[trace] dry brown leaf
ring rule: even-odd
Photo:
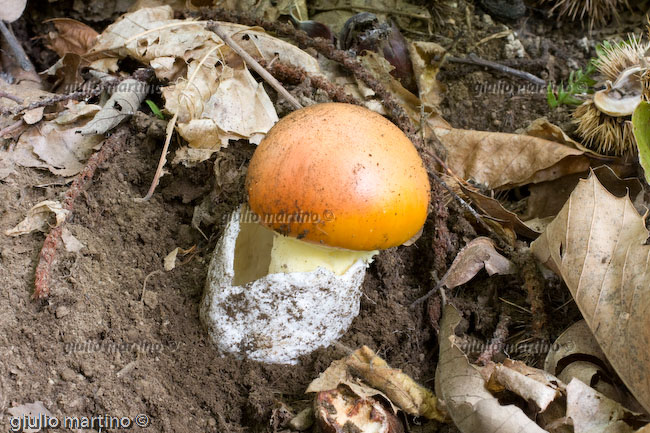
[[[581,178],[586,178],[589,173],[582,173],[568,176],[551,181],[529,186],[530,195],[528,199],[527,208],[521,218],[525,221],[536,218],[544,218],[557,215]],[[625,196],[628,192],[632,200],[643,190],[642,184],[637,177],[622,179],[608,166],[603,165],[595,168],[592,170],[599,180],[610,192],[619,197]]]
[[[480,210],[490,217],[494,218],[504,225],[506,225],[520,235],[530,239],[534,239],[538,237],[541,232],[536,231],[527,225],[513,212],[506,210],[498,200],[484,195],[479,192],[460,184],[462,190]]]
[[[552,180],[571,174],[588,171],[590,163],[587,157],[580,151],[561,144],[535,137],[517,134],[455,129],[436,128],[436,132],[448,151],[447,165],[456,175],[464,179],[471,179],[491,189],[504,188]]]
[[[53,227],[56,227],[63,223],[69,214],[68,210],[64,209],[61,203],[57,201],[45,200],[34,205],[28,212],[25,218],[17,225],[13,228],[5,231],[5,235],[13,237],[31,233],[38,230],[45,231],[49,228],[50,217],[53,212],[56,221]]]
[[[650,307],[650,247],[644,244],[648,237],[643,218],[636,211],[632,203],[627,197],[619,198],[613,195],[602,186],[595,175],[591,175],[588,179],[580,181],[561,211],[547,229],[531,246],[533,252],[538,259],[561,275],[572,294],[582,314],[604,353],[623,381],[646,410],[650,410]]]
[[[522,410],[513,405],[502,406],[496,398],[487,390],[485,381],[478,369],[471,365],[461,349],[462,342],[455,334],[455,330],[461,321],[461,317],[457,310],[449,304],[444,307],[439,340],[440,348],[440,355],[436,373],[436,393],[446,404],[449,414],[458,428],[463,433],[543,433],[547,432],[526,416]]]
[[[55,26],[56,32],[50,32],[47,36],[46,46],[54,51],[61,57],[68,53],[72,53],[81,56],[87,53],[94,44],[99,34],[93,29],[87,25],[74,19],[66,18],[53,18],[44,22],[51,22]]]
[[[504,275],[511,274],[517,271],[515,265],[496,251],[492,240],[485,237],[480,237],[473,240],[460,250],[448,270],[442,278],[440,284],[448,288],[453,288],[465,283],[472,279],[484,267],[489,275],[499,274]]]
[[[631,433],[635,430],[626,421],[639,423],[640,415],[627,410],[618,403],[597,392],[577,379],[573,379],[567,386],[567,418],[571,419],[575,433]]]
[[[21,166],[28,167],[45,168],[57,175],[68,177],[76,174],[84,168],[84,162],[103,140],[102,136],[83,136],[77,133],[78,128],[73,126],[61,126],[52,121],[41,123],[38,127],[32,127],[21,135],[13,151],[9,152],[0,152],[2,156]]]

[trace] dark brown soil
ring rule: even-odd
[[[67,228],[86,246],[78,253],[59,252],[48,300],[32,302],[34,271],[44,234],[0,238],[0,415],[10,407],[39,400],[55,415],[93,415],[134,416],[140,413],[148,415],[152,423],[148,431],[181,433],[208,432],[273,431],[273,410],[285,404],[295,413],[310,404],[310,396],[303,394],[307,385],[333,361],[347,355],[342,347],[329,347],[302,358],[297,366],[267,365],[217,353],[199,321],[198,310],[210,256],[228,213],[243,200],[243,182],[246,166],[254,148],[246,143],[233,143],[216,157],[226,173],[215,190],[214,159],[191,169],[176,167],[165,177],[151,201],[139,203],[132,199],[145,195],[160,155],[160,144],[135,129],[126,150],[100,169],[89,189],[80,198]],[[368,344],[390,363],[432,389],[437,357],[436,331],[424,306],[410,311],[409,305],[434,285],[431,273],[435,260],[432,243],[436,229],[429,220],[421,237],[414,246],[382,252],[372,265],[364,283],[360,315],[339,342],[348,349]],[[471,66],[447,63],[438,78],[449,88],[442,115],[455,127],[512,132],[542,115],[567,125],[567,109],[550,111],[546,103],[546,88],[516,95],[508,91],[481,91],[481,85],[500,83],[525,87],[528,82]],[[529,308],[519,277],[487,277],[481,273],[477,280],[448,294],[458,298],[474,336],[489,340],[501,311],[510,314],[522,340],[531,335],[532,316],[498,299]],[[532,62],[505,61],[546,78],[563,79],[568,75],[567,59],[573,59],[582,67],[591,55],[575,43],[587,34],[572,24],[560,29],[535,13],[519,22],[505,24],[518,31]],[[19,222],[32,205],[46,199],[61,199],[65,189],[54,176],[44,172],[19,168],[0,184],[0,227],[3,231]],[[462,57],[480,39],[503,30],[501,23],[486,24],[478,7],[469,14],[473,29],[466,26],[465,9],[474,10],[474,4],[461,0],[451,16],[459,26],[443,28],[437,41],[444,45],[459,33],[461,38],[451,54]],[[578,316],[567,290],[554,283],[545,294],[548,312],[556,315],[548,335],[554,337]],[[196,245],[197,252],[171,272],[163,272],[163,258],[177,246],[186,249]],[[455,237],[445,260],[448,264],[464,241],[462,224],[453,211],[447,226]],[[473,50],[482,57],[496,61],[503,60],[504,39],[494,39]],[[195,207],[206,201],[213,204],[201,228],[205,237],[191,226]],[[534,48],[539,40],[550,47],[547,62],[533,62],[544,53]],[[449,432],[455,429],[431,422],[423,430]],[[539,364],[539,355],[525,360]]]

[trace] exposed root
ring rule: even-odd
[[[113,156],[126,143],[129,132],[128,126],[122,126],[117,129],[115,133],[105,140],[100,150],[92,155],[84,168],[74,179],[70,187],[65,194],[63,204],[63,208],[70,211],[69,217],[73,210],[75,200],[90,182],[99,166]],[[54,229],[47,235],[40,253],[35,275],[35,289],[33,295],[33,299],[40,299],[45,298],[49,295],[50,289],[49,283],[51,276],[52,265],[56,256],[56,251],[61,241],[62,231],[65,221]]]

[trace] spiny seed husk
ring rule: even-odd
[[[574,21],[588,18],[590,28],[606,24],[613,19],[617,20],[619,11],[625,7],[629,7],[628,0],[542,0],[542,4],[552,3],[553,5],[550,11],[562,19],[567,18]]]
[[[605,155],[622,155],[630,153],[636,148],[636,145],[630,119],[625,117],[612,117],[599,111],[592,100],[585,102],[576,109],[573,114],[574,121],[577,125],[577,132],[582,138],[583,145]]]
[[[602,53],[594,60],[594,64],[599,72],[607,79],[614,82],[625,69],[638,65],[648,49],[650,49],[650,42],[642,42],[642,36],[629,35],[627,42],[613,44],[603,47]]]

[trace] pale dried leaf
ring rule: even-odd
[[[53,23],[57,32],[51,33],[47,36],[47,46],[54,51],[61,57],[68,53],[73,53],[82,56],[93,46],[98,36],[97,32],[86,24],[70,18],[56,18],[45,21]]]
[[[29,110],[25,111],[23,115],[23,120],[26,124],[31,125],[39,122],[43,117],[45,107],[39,107]]]
[[[66,251],[75,253],[80,251],[86,246],[81,242],[66,228],[65,226],[62,230],[61,237]]]
[[[463,433],[542,433],[546,432],[525,415],[523,411],[514,405],[502,406],[499,402],[486,388],[484,379],[480,372],[471,364],[460,348],[462,343],[455,334],[456,328],[461,321],[460,315],[453,305],[448,304],[444,308],[439,339],[440,349],[440,355],[436,373],[436,393],[446,404],[450,415],[458,429]]]
[[[18,141],[15,150],[7,155],[11,159],[21,166],[27,167],[46,168],[55,174],[62,176],[72,176],[83,170],[84,162],[102,141],[102,136],[93,136],[85,137],[77,133],[75,127],[61,126],[53,122],[45,122],[37,128],[33,127],[22,134]]]
[[[408,48],[413,67],[415,77],[418,85],[419,97],[422,103],[431,107],[437,108],[443,100],[443,95],[445,91],[445,86],[436,79],[439,70],[438,63],[435,59],[445,53],[445,49],[441,46],[433,42],[419,41],[413,41],[409,43]]]
[[[556,271],[564,280],[601,348],[623,381],[646,410],[650,409],[650,294],[647,289],[650,283],[650,247],[644,244],[648,236],[643,217],[638,214],[628,197],[619,198],[611,194],[601,185],[596,176],[592,175],[587,179],[580,181],[561,211],[547,229],[532,245],[532,251],[540,261]]]
[[[83,101],[80,102],[70,101],[66,107],[66,109],[60,113],[58,115],[53,121],[60,125],[64,125],[71,124],[78,121],[83,118],[93,116],[99,111],[101,110],[101,106],[94,104],[89,104]]]
[[[26,6],[27,0],[0,0],[0,20],[10,23],[16,20],[21,17]]]
[[[41,401],[36,401],[33,403],[28,403],[21,405],[13,407],[8,408],[7,411],[11,416],[16,418],[29,417],[33,419],[39,419],[43,417],[51,417],[52,413],[45,407]],[[24,433],[35,433],[42,430],[39,428],[25,428],[21,430]]]
[[[583,383],[580,380],[574,379],[567,385],[567,417],[571,419],[574,429],[574,433],[630,433],[634,431],[632,427],[624,421],[633,421],[639,417],[639,414],[632,413],[623,407],[618,403],[609,399]]]
[[[448,288],[453,288],[465,283],[472,279],[480,270],[485,268],[489,275],[500,274],[505,275],[515,273],[516,269],[515,265],[496,251],[492,240],[485,237],[480,237],[473,240],[460,250],[450,267],[441,280],[440,283]]]
[[[506,359],[503,364],[496,364],[493,377],[497,382],[501,384],[507,389],[523,398],[527,401],[531,401],[535,403],[540,412],[545,411],[550,404],[559,396],[564,388],[564,384],[555,377],[543,371],[528,366],[522,362]]]
[[[92,120],[82,127],[79,131],[81,135],[103,134],[112,129],[128,117],[134,114],[147,96],[148,90],[142,82],[132,79],[126,79],[117,86],[116,90],[106,102],[99,112],[96,113]]]
[[[177,150],[172,161],[172,164],[182,164],[187,167],[191,167],[195,166],[200,163],[209,159],[214,152],[214,150],[210,149],[200,149],[192,148],[188,146],[183,146]]]
[[[179,250],[178,246],[176,248],[171,251],[164,259],[164,270],[166,271],[170,271],[174,269],[176,265],[176,260]]]
[[[456,175],[464,179],[471,179],[492,189],[505,188],[551,180],[571,174],[584,172],[589,169],[589,160],[580,151],[558,143],[526,135],[456,129],[436,128],[436,132],[448,152],[447,165]]]
[[[30,233],[37,230],[46,231],[49,227],[50,217],[52,213],[55,215],[55,223],[52,227],[56,227],[63,223],[70,212],[62,207],[63,205],[59,201],[45,200],[34,205],[28,212],[26,218],[13,228],[5,231],[6,235],[14,237]]]
[[[172,113],[179,113],[178,131],[189,143],[190,147],[215,150],[227,145],[230,140],[247,139],[253,143],[258,144],[266,133],[279,119],[272,103],[261,84],[256,82],[247,69],[229,69],[230,73],[214,86],[209,84],[215,82],[215,76],[209,77],[209,70],[203,67],[193,82],[187,84],[183,83],[163,89],[167,109]]]

